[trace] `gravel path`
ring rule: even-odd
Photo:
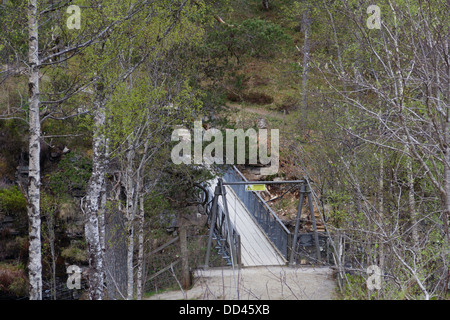
[[[326,300],[332,299],[335,291],[335,282],[332,277],[332,271],[328,268],[318,268],[306,267],[292,268],[284,266],[268,266],[264,267],[250,267],[233,270],[229,268],[223,269],[197,270],[194,275],[194,286],[189,290],[184,292],[180,291],[174,291],[153,295],[149,300],[177,300],[181,299],[210,300],[224,299],[231,300]]]

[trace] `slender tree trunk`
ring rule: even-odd
[[[450,147],[447,142],[447,147],[444,156],[445,157],[444,164],[444,186],[445,194],[443,194],[444,199],[443,204],[443,224],[444,232],[446,235],[447,247],[450,242],[449,227],[448,220],[450,216]],[[450,269],[447,265],[447,275],[445,279],[443,287],[443,296],[446,297],[449,286],[450,276]],[[449,136],[448,131],[447,133],[447,139]],[[450,121],[447,121],[447,124],[450,124]],[[449,120],[449,116],[447,119]]]
[[[445,194],[443,195],[444,199],[443,218],[444,231],[447,237],[447,241],[450,241],[449,229],[449,225],[448,220],[450,216],[450,143],[450,135],[447,131],[446,137],[447,135],[447,145],[444,156],[445,156],[444,163],[444,186]],[[450,130],[450,120],[448,123],[449,125],[447,130]]]
[[[144,144],[144,147],[141,160],[139,165],[136,171],[137,191],[137,196],[139,201],[138,226],[138,245],[137,278],[137,299],[142,300],[143,293],[145,288],[144,277],[144,232],[145,220],[144,197],[145,192],[144,187],[145,180],[144,177],[144,173],[145,165],[148,160],[147,155],[149,147],[149,140],[147,139]]]
[[[50,248],[51,260],[52,282],[52,295],[54,300],[58,299],[57,298],[56,293],[56,262],[55,241],[55,213],[53,210],[47,214],[47,219],[48,239]]]
[[[302,129],[304,129],[304,119],[306,115],[307,105],[308,107],[307,92],[308,76],[309,72],[310,50],[310,46],[309,42],[311,22],[309,16],[309,11],[308,9],[303,12],[302,23],[304,31],[304,40],[303,59],[303,63],[302,86],[302,108],[301,121]]]
[[[144,288],[143,276],[144,268],[144,224],[145,220],[144,201],[144,196],[142,192],[140,192],[139,199],[139,212],[138,243],[138,259],[137,266],[138,264],[137,275],[137,299],[142,300]]]
[[[99,237],[101,254],[102,258],[102,262],[105,268],[106,241],[106,229],[105,231],[106,225],[105,217],[106,211],[106,203],[107,199],[106,188],[106,181],[104,181],[101,194],[100,201],[98,218],[99,230]],[[105,278],[106,274],[104,273],[103,275]],[[103,273],[104,271],[105,273],[105,269],[103,269]]]
[[[103,90],[100,84],[97,87],[97,94],[95,102],[95,114],[94,116],[95,130],[93,137],[93,165],[92,174],[88,184],[85,207],[86,222],[85,227],[85,234],[88,248],[90,272],[89,279],[89,296],[91,300],[103,300],[103,284],[104,274],[102,248],[100,236],[99,220],[98,216],[100,207],[101,195],[105,182],[105,177],[106,169],[104,137],[103,130],[105,123],[105,111]]]
[[[444,188],[445,192],[444,199],[445,199],[444,204],[443,216],[444,232],[446,233],[447,239],[450,243],[449,224],[448,220],[450,216],[450,105],[449,107],[448,102],[450,99],[450,66],[447,62],[446,65],[447,72],[446,79],[442,85],[443,89],[443,98],[447,101],[447,104],[441,103],[442,99],[438,99],[442,109],[446,110],[445,111],[445,115],[443,129],[444,142],[445,146],[444,153]],[[450,57],[450,45],[448,39],[446,39],[444,49],[446,57]],[[450,270],[447,279],[447,282],[450,275]],[[442,108],[444,104],[445,108]]]
[[[444,131],[445,145],[446,147],[444,153],[444,187],[445,193],[444,197],[445,199],[444,204],[443,217],[443,221],[444,231],[447,237],[447,246],[450,242],[449,226],[450,208],[450,108],[447,103],[445,110],[446,113]],[[450,100],[450,67],[448,63],[446,64],[447,70],[447,79],[446,88],[444,85],[444,89],[447,102]],[[444,282],[443,296],[446,297],[449,285],[450,275],[450,270],[447,265],[447,276]],[[447,57],[450,55],[450,46],[447,38],[445,44],[445,48],[444,50]]]
[[[132,219],[129,219],[128,224],[129,224],[128,229],[128,236],[127,257],[127,300],[132,300],[133,298],[134,284],[133,261],[134,239],[134,228]]]
[[[40,143],[41,129],[40,120],[39,73],[40,65],[39,60],[38,33],[37,0],[29,0],[28,5],[29,50],[28,56],[29,58],[29,149],[29,171],[28,192],[27,196],[28,204],[27,208],[29,223],[29,262],[28,266],[30,289],[30,300],[42,300],[42,288],[41,233],[40,200]]]
[[[408,179],[408,207],[410,212],[410,216],[412,227],[412,233],[413,245],[418,244],[419,240],[417,220],[417,214],[415,196],[415,192],[414,185],[415,181],[414,176],[412,164],[412,158],[409,156],[407,156],[407,162],[406,166]]]
[[[134,271],[133,267],[134,239],[134,222],[136,209],[135,196],[136,191],[133,176],[133,166],[135,155],[134,145],[130,141],[129,145],[129,149],[127,152],[126,175],[125,173],[126,185],[126,206],[127,228],[128,241],[127,254],[127,299],[130,300],[133,298],[134,288]]]
[[[381,149],[379,160],[379,206],[378,208],[379,212],[380,226],[382,226],[384,219],[384,154],[382,150]],[[380,245],[380,265],[382,260],[384,260],[384,257],[381,257],[381,246],[383,245]]]
[[[102,255],[103,265],[105,261],[106,247],[106,220],[105,213],[106,215],[107,192],[107,188],[106,179],[104,179],[104,184],[103,182],[100,200],[99,213],[98,217],[99,221],[99,237]],[[109,160],[109,141],[107,138],[104,143],[105,143],[105,147],[104,162],[103,164],[105,169],[107,168]]]
[[[379,209],[378,207],[379,213],[379,223],[382,229],[384,225],[384,154],[382,149],[380,152],[380,156],[379,160],[380,164],[379,169]],[[379,241],[379,267],[382,273],[384,272],[385,264],[385,250],[384,237],[381,233],[381,241]],[[378,297],[381,298],[382,291],[378,291]]]

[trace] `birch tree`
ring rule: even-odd
[[[382,267],[384,274],[383,288],[378,293],[377,298],[400,297],[429,299],[433,297],[444,297],[448,284],[448,226],[446,177],[447,153],[446,137],[449,129],[447,125],[448,93],[448,15],[443,14],[450,9],[445,1],[386,1],[378,4],[381,14],[381,28],[368,28],[369,15],[367,9],[373,3],[349,0],[335,3],[324,2],[314,7],[315,26],[310,35],[311,42],[324,40],[327,34],[332,35],[325,50],[311,50],[310,63],[310,75],[322,89],[320,99],[310,95],[310,104],[318,106],[305,119],[321,134],[311,147],[315,152],[307,152],[300,147],[298,161],[306,167],[313,167],[324,202],[328,205],[329,231],[350,245],[347,250],[335,255],[337,261],[343,260],[339,267],[349,266],[365,275],[365,267],[373,263]],[[348,288],[356,285],[347,279]],[[365,287],[366,297],[373,298]],[[300,144],[299,140],[293,140],[292,145]]]
[[[29,78],[28,82],[29,92],[29,170],[28,195],[27,193],[29,225],[29,239],[30,243],[28,268],[29,272],[30,292],[30,300],[42,300],[42,288],[41,235],[40,202],[40,186],[41,182],[40,171],[40,144],[41,130],[40,121],[39,74],[40,70],[39,51],[39,32],[38,5],[36,0],[33,0],[28,2],[28,12],[29,50],[28,55],[29,71]]]
[[[93,172],[89,183],[87,195],[83,206],[87,219],[86,232],[92,271],[91,299],[101,299],[104,273],[101,255],[101,227],[98,223],[98,213],[103,211],[99,205],[109,161],[104,152],[110,148],[112,156],[116,157],[118,144],[123,156],[123,182],[126,192],[125,216],[127,221],[128,245],[128,280],[127,298],[132,300],[134,292],[134,267],[133,263],[134,251],[135,219],[137,215],[138,199],[142,192],[142,178],[135,179],[142,176],[145,165],[151,158],[154,147],[144,141],[150,141],[149,132],[158,137],[159,132],[150,126],[161,120],[147,113],[149,109],[145,107],[151,100],[148,94],[148,89],[143,87],[140,81],[141,65],[154,58],[175,44],[186,41],[189,34],[191,42],[195,38],[196,27],[190,21],[204,5],[200,2],[178,1],[173,2],[159,1],[145,2],[137,1],[131,5],[127,4],[104,6],[104,17],[109,15],[108,20],[115,16],[115,21],[122,21],[120,29],[110,31],[107,36],[90,48],[88,60],[88,69],[99,70],[93,76],[99,83],[95,86],[93,150]],[[143,101],[143,96],[137,95],[134,87],[136,82],[140,83],[138,87],[143,94],[147,94],[148,101]],[[136,161],[144,161],[139,166],[135,167]],[[148,82],[149,88],[154,87],[154,83]],[[163,107],[159,102],[152,106]],[[121,123],[122,127],[115,126],[114,123]],[[128,94],[136,98],[129,100]],[[116,143],[119,136],[123,139]],[[130,108],[130,102],[136,103]],[[175,91],[172,87],[167,92]],[[130,124],[136,125],[130,129]],[[138,152],[143,154],[141,159]]]
[[[79,86],[71,86],[69,90],[57,94],[58,100],[52,99],[52,93],[48,91],[44,92],[41,91],[43,71],[50,66],[55,66],[68,61],[94,42],[109,29],[101,29],[97,32],[85,32],[58,46],[57,50],[53,50],[54,46],[52,28],[66,24],[66,20],[62,15],[56,14],[62,10],[66,9],[65,2],[44,1],[40,2],[36,1],[6,1],[5,6],[5,13],[2,12],[2,22],[6,22],[9,27],[1,36],[2,40],[1,49],[14,56],[15,60],[8,58],[6,70],[2,70],[3,79],[14,76],[19,78],[21,74],[26,74],[28,78],[28,106],[21,105],[13,110],[9,109],[5,117],[23,119],[29,122],[29,152],[29,180],[26,193],[28,202],[29,229],[29,265],[30,299],[35,300],[42,299],[42,271],[40,199],[41,169],[40,149],[42,140],[41,125],[43,121],[52,117],[62,103],[80,92],[90,81],[84,79]],[[20,25],[21,21],[15,14],[15,10],[22,10],[26,11],[27,25]],[[21,42],[21,38],[16,36],[20,33],[21,26],[28,31],[28,41]]]
[[[99,54],[102,44],[107,45],[113,34],[120,34],[120,26],[138,16],[133,22],[147,21],[159,11],[164,13],[156,17],[154,27],[166,19],[167,25],[156,33],[157,43],[163,40],[178,21],[182,11],[187,12],[194,6],[188,1],[180,1],[173,3],[166,1],[151,1],[137,0],[127,4],[117,4],[112,1],[102,1],[93,6],[89,1],[82,1],[77,4],[82,8],[80,29],[67,30],[67,5],[66,1],[6,1],[0,16],[4,23],[0,37],[2,41],[0,48],[2,55],[7,57],[6,65],[2,65],[0,84],[8,77],[27,75],[28,87],[28,103],[15,108],[9,108],[6,117],[23,119],[29,123],[29,181],[27,191],[30,228],[30,262],[29,266],[30,280],[30,299],[41,299],[42,281],[39,201],[40,195],[40,159],[41,127],[42,122],[48,119],[58,119],[62,120],[77,116],[77,98],[94,89],[93,110],[96,128],[102,127],[105,122],[102,109],[109,92],[110,79],[100,76],[109,66],[105,63],[100,63],[90,70],[71,62],[82,53],[86,56],[91,55],[87,49],[94,46]],[[105,137],[101,135],[101,130],[97,129],[94,135],[95,163],[86,203],[88,222],[86,230],[88,235],[88,245],[96,253],[100,252],[96,234],[98,223],[92,212],[98,213],[98,192],[102,189],[104,168],[107,164],[105,155]],[[50,77],[55,66],[65,72],[71,66],[74,75],[65,88],[59,88],[57,92],[51,92],[51,84],[41,80],[44,69]],[[155,42],[144,50],[136,63],[120,77],[125,78],[132,73],[138,64],[146,59],[155,47]],[[101,260],[90,257],[95,270],[101,270]],[[21,27],[28,31],[28,40],[18,37]],[[16,14],[16,10],[26,12],[26,21]],[[102,276],[92,276],[99,283]],[[76,105],[70,111],[63,108]],[[200,1],[195,7],[201,8],[202,4]],[[102,57],[98,61],[107,61]],[[99,292],[91,296],[100,296]],[[45,93],[40,89],[45,86]]]
[[[178,75],[172,79],[167,75],[172,72],[166,67],[157,66],[162,71],[152,75],[156,78],[140,78],[133,81],[132,86],[125,82],[120,90],[116,90],[112,103],[109,116],[113,120],[109,135],[114,137],[111,142],[115,150],[114,156],[120,160],[122,184],[124,188],[126,200],[123,208],[127,229],[127,275],[128,282],[127,299],[133,299],[135,290],[134,261],[136,225],[138,228],[138,257],[137,298],[142,299],[143,281],[142,277],[144,211],[143,205],[145,194],[149,192],[148,183],[153,184],[152,180],[147,182],[148,172],[158,170],[155,157],[170,140],[170,131],[174,125],[189,122],[198,111],[196,110],[199,103],[192,94],[192,90],[183,86],[184,79]],[[157,59],[152,64],[153,66],[170,62]],[[164,84],[170,84],[169,90],[164,90]],[[117,105],[121,105],[118,110]]]
[[[379,158],[381,171],[386,165],[386,155],[400,157],[403,166],[390,167],[395,176],[394,183],[401,186],[391,199],[406,204],[407,212],[399,206],[394,226],[402,225],[405,233],[393,240],[389,239],[400,231],[392,227],[393,221],[382,210],[386,210],[386,200],[380,197],[378,214],[381,220],[372,222],[379,233],[378,243],[391,243],[380,252],[385,257],[384,250],[389,250],[397,265],[410,275],[421,292],[423,298],[428,299],[434,294],[441,295],[446,291],[448,272],[448,202],[447,166],[449,162],[446,140],[448,136],[448,92],[449,84],[448,67],[448,15],[442,13],[449,10],[448,3],[414,2],[407,5],[399,1],[388,1],[381,6],[382,20],[380,30],[366,27],[367,17],[362,10],[355,10],[354,1],[344,1],[341,8],[345,15],[352,22],[354,43],[349,43],[347,38],[341,38],[343,45],[349,45],[344,52],[342,65],[329,62],[333,69],[326,69],[317,59],[314,64],[327,81],[328,85],[335,90],[338,105],[347,107],[340,112],[346,114],[348,121],[339,123],[347,134],[365,144],[370,144],[383,149],[383,158]],[[419,193],[416,187],[418,179],[433,187],[434,203],[421,201],[421,208],[417,206]],[[371,221],[370,213],[376,209],[367,195],[361,192],[368,217]],[[440,267],[428,270],[431,251]],[[439,272],[441,280],[426,284],[432,272]],[[348,63],[347,58],[358,55],[358,65]],[[357,185],[361,180],[360,175],[353,175],[350,180]],[[408,224],[403,224],[399,218],[404,214],[408,214]],[[441,247],[430,236],[432,230],[440,230],[435,234]],[[360,125],[364,122],[373,124],[378,131]],[[400,184],[398,177],[403,171],[406,183]],[[347,166],[346,172],[355,172],[355,166]],[[437,207],[441,207],[437,214],[432,211]],[[385,186],[380,184],[380,194]],[[402,189],[407,196],[404,200]],[[397,206],[390,202],[389,207]],[[410,241],[406,234],[412,236]],[[368,7],[370,3],[362,3]],[[342,90],[345,84],[347,90]]]

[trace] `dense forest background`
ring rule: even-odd
[[[89,277],[85,298],[100,299],[112,298],[141,299],[150,291],[146,286],[149,253],[172,238],[177,219],[193,212],[194,184],[207,181],[211,174],[202,166],[174,164],[171,159],[171,131],[182,126],[192,129],[196,120],[202,120],[204,128],[271,128],[280,130],[280,169],[277,175],[261,177],[249,166],[241,166],[249,177],[269,180],[310,178],[321,224],[329,238],[340,299],[448,299],[449,275],[450,155],[450,76],[449,1],[440,0],[381,0],[375,3],[380,10],[368,9],[373,3],[363,0],[278,0],[152,0],[111,1],[3,0],[0,6],[0,292],[8,298],[57,298],[58,279],[67,279],[66,267],[73,264],[84,266]],[[288,227],[295,219],[298,192],[273,188],[269,193],[286,195],[270,203]],[[375,264],[383,271],[381,290],[369,290],[366,285],[366,267]],[[207,233],[204,225],[198,225],[189,232],[200,236]],[[194,252],[202,253],[201,244]]]

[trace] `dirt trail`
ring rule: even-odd
[[[223,299],[234,300],[328,300],[332,299],[335,291],[335,282],[332,277],[332,270],[328,268],[318,268],[304,267],[294,268],[275,266],[267,266],[265,267],[252,267],[232,270],[231,268],[223,268],[196,271],[194,277],[194,286],[189,290],[184,292],[180,291],[173,291],[155,295],[149,298],[151,300],[177,300],[181,299],[212,300]]]
[[[240,112],[251,113],[256,114],[262,116],[268,116],[282,120],[284,119],[284,117],[282,113],[276,111],[270,110],[263,108],[248,107],[248,106],[243,107],[241,104],[235,103],[227,103],[227,106],[236,112]]]

